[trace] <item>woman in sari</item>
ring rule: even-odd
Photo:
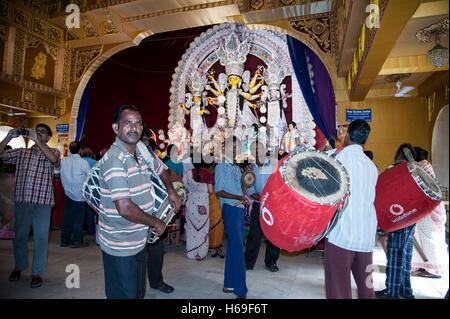
[[[430,214],[417,222],[414,236],[417,243],[421,248],[427,260],[425,261],[414,249],[412,263],[412,268],[416,276],[431,278],[440,278],[448,267],[448,255],[445,230],[446,217],[446,211],[444,203],[442,201]],[[429,173],[435,178],[435,174],[431,164],[427,160],[428,152],[418,147],[415,147],[416,153],[416,161]]]
[[[205,258],[208,252],[209,242],[208,234],[210,221],[209,214],[209,194],[213,192],[212,182],[213,183],[212,176],[202,163],[195,163],[194,168],[186,172],[186,173],[183,177],[183,182],[190,192],[186,204],[186,245],[187,257],[191,259],[202,260]]]
[[[212,252],[210,257],[216,257],[225,258],[222,250],[223,240],[224,226],[222,216],[222,212],[220,202],[213,189],[213,192],[209,194],[210,223],[209,236],[209,248]],[[212,179],[214,183],[214,171],[215,165],[213,162],[208,168],[212,176]]]

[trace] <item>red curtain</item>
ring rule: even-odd
[[[172,76],[179,61],[193,39],[211,26],[203,27],[160,34],[144,39],[139,46],[126,49],[114,55],[100,66],[94,74],[92,80],[85,123],[81,139],[83,146],[91,148],[97,154],[102,148],[108,148],[115,141],[115,135],[111,128],[115,114],[120,107],[125,104],[134,104],[140,109],[145,123],[155,132],[160,129],[167,131],[170,91]]]

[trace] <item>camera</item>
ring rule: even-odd
[[[17,129],[17,134],[20,135],[29,135],[29,133],[28,129]]]

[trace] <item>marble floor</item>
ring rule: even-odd
[[[89,247],[77,249],[59,246],[59,230],[51,230],[50,234],[47,271],[42,275],[44,282],[42,288],[30,289],[31,269],[22,271],[21,281],[9,282],[8,277],[14,266],[13,257],[12,240],[0,240],[0,299],[33,299],[37,298],[48,299],[105,299],[103,269],[100,247],[95,244],[95,237],[86,234],[85,238],[89,243]],[[323,254],[320,250],[302,254],[282,252],[278,262],[279,272],[271,273],[264,268],[264,244],[262,244],[255,269],[247,271],[248,299],[325,299],[323,260]],[[163,270],[164,281],[175,287],[174,293],[166,294],[158,290],[147,288],[145,299],[234,299],[234,294],[225,294],[221,291],[222,287],[225,259],[208,257],[202,261],[191,260],[186,257],[183,246],[179,247],[173,244],[165,246],[166,251]],[[449,276],[448,271],[439,280],[412,276],[412,284],[416,298],[423,299],[440,299],[444,297],[449,287]],[[386,256],[381,246],[378,242],[374,252],[374,290],[384,289]],[[68,288],[65,281],[71,283],[70,276],[73,272],[73,265],[77,265],[80,272],[79,288]],[[29,243],[29,263],[32,259],[32,239]],[[356,285],[352,282],[355,299],[356,297]]]

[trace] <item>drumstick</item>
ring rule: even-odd
[[[419,254],[422,258],[424,262],[428,262],[428,260],[425,254],[421,248],[419,244],[415,238],[414,239],[414,246]]]
[[[233,205],[236,207],[244,203],[246,201],[241,200],[237,202]]]
[[[413,161],[414,161],[413,155],[412,155],[411,151],[407,148],[406,147],[402,149],[402,151],[405,157],[408,162]]]

